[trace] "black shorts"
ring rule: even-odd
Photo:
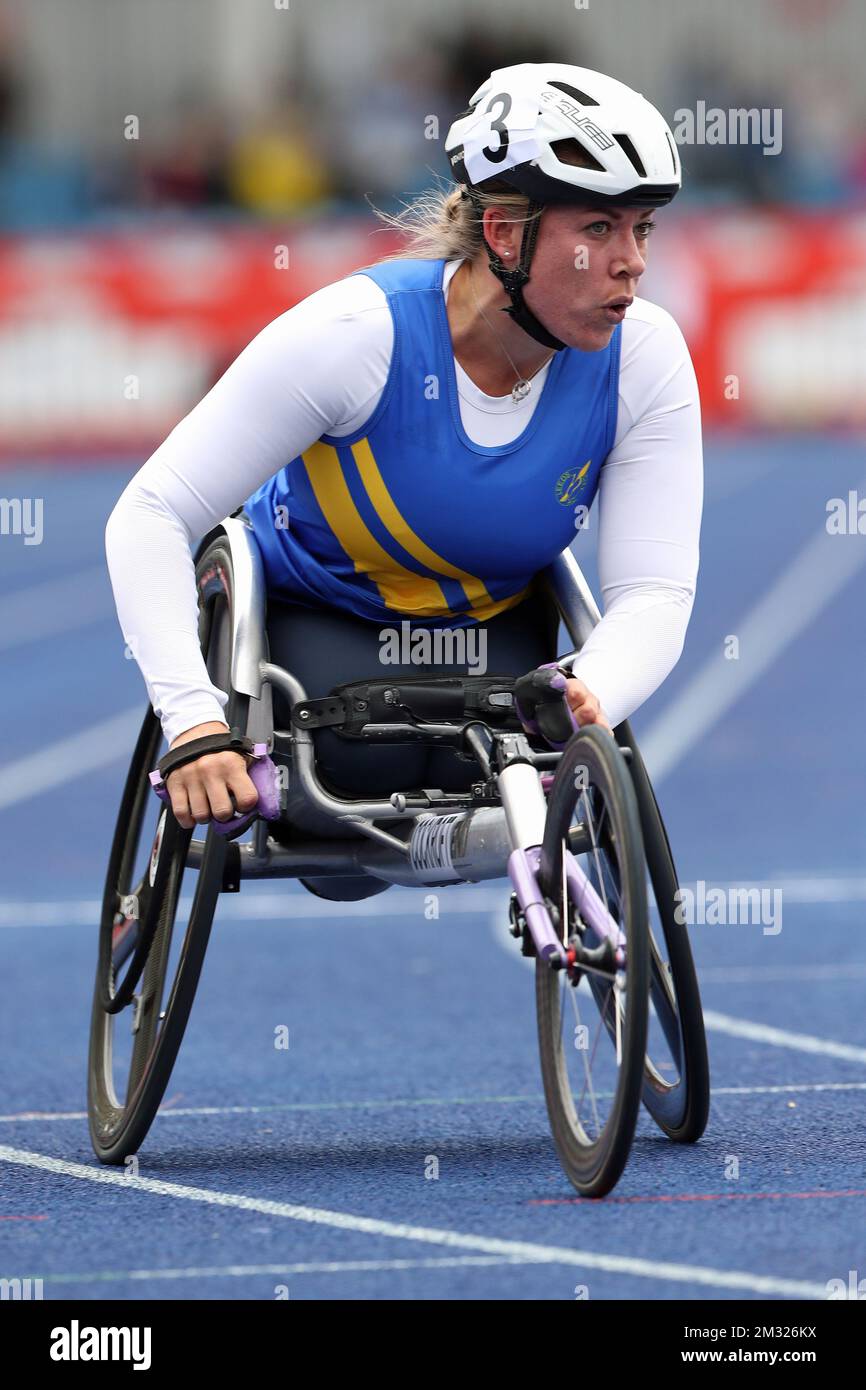
[[[478,674],[518,676],[557,657],[558,617],[551,599],[534,589],[519,605],[478,626],[475,648],[467,646],[470,663],[382,662],[384,627],[401,630],[399,617],[385,624],[373,623],[332,608],[312,609],[269,597],[267,625],[271,660],[291,672],[302,684],[309,699],[328,695],[336,686],[356,679],[407,676]],[[314,732],[318,770],[326,782],[348,794],[374,796],[426,786],[450,791],[465,790],[478,774],[478,764],[450,748],[427,748],[406,743],[366,745],[350,742],[327,727]],[[288,705],[280,691],[273,689],[275,728],[290,728]],[[472,657],[484,652],[485,670],[471,664]]]

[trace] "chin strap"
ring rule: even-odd
[[[567,345],[552,335],[529,309],[524,300],[523,289],[530,279],[529,270],[539,230],[540,216],[534,216],[542,211],[544,204],[530,201],[527,213],[517,267],[511,268],[506,266],[484,237],[483,241],[488,257],[491,271],[502,284],[512,303],[502,309],[521,328],[538,343],[557,351],[564,349]],[[462,196],[470,199],[480,221],[483,214],[483,208],[471,189],[464,189]]]

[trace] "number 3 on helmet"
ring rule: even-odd
[[[620,81],[586,68],[556,63],[524,64],[495,70],[473,95],[469,111],[455,120],[444,143],[455,179],[483,192],[486,179],[503,181],[538,204],[575,204],[659,207],[669,202],[682,187],[681,165],[674,136],[660,112],[644,97]],[[562,140],[576,141],[583,147],[589,168],[560,161],[555,146]]]

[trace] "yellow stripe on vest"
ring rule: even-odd
[[[524,589],[513,595],[499,601],[492,601],[487,605],[480,606],[472,610],[472,615],[479,623],[484,622],[502,612],[515,606],[529,593],[531,585],[527,585]]]
[[[479,616],[482,610],[487,618],[517,600],[518,595],[499,604],[493,602],[481,579],[451,564],[425,544],[414,532],[397,507],[387,488],[369,444],[369,440],[365,438],[350,447],[366,490],[377,513],[388,531],[409,554],[429,568],[462,584],[470,604],[473,616]]]
[[[317,502],[327,522],[340,544],[352,560],[356,571],[367,575],[377,586],[384,602],[396,611],[423,616],[451,615],[442,587],[436,581],[407,570],[385,551],[370,531],[357,509],[348,488],[336,449],[319,441],[301,455]]]

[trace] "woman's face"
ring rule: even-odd
[[[549,207],[543,213],[524,297],[529,308],[552,334],[571,346],[591,353],[607,347],[615,327],[625,315],[625,307],[610,308],[611,301],[629,302],[635,295],[647,260],[647,245],[653,222],[652,210],[631,208],[607,210]],[[517,228],[516,255],[519,251],[521,228]]]

